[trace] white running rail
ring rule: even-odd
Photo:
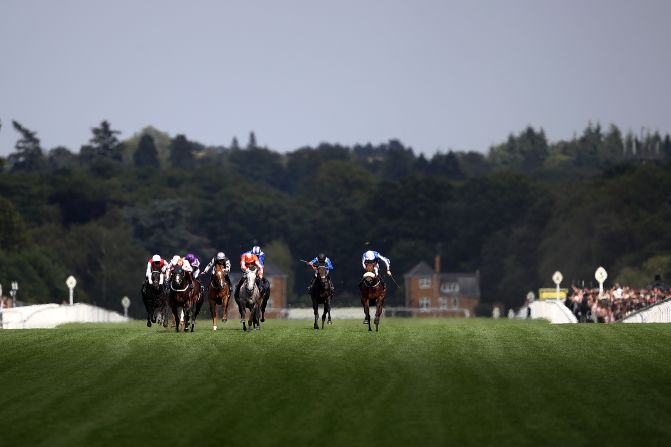
[[[46,304],[16,307],[3,309],[0,313],[0,327],[4,329],[22,329],[45,328],[53,328],[61,324],[68,323],[77,323],[120,322],[130,321],[129,319],[118,313],[92,305],[81,303],[77,303],[71,306],[55,304]]]

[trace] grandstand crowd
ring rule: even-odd
[[[598,288],[581,288],[573,286],[570,294],[566,299],[564,304],[572,311],[580,323],[589,323],[593,322],[608,323],[619,321],[635,312],[671,298],[671,289],[663,283],[657,283],[647,288],[638,289],[630,287],[621,287],[618,283],[612,289],[604,289],[602,293]]]

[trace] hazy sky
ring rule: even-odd
[[[551,141],[571,137],[591,120],[639,132],[642,126],[671,133],[671,0],[500,0],[496,1],[398,0],[211,0],[168,1],[124,0],[0,0],[0,155],[11,152],[18,135],[10,125],[13,118],[37,133],[46,149],[61,145],[76,150],[90,138],[90,128],[107,119],[126,138],[148,125],[210,145],[228,145],[234,135],[244,144],[253,129],[260,145],[287,151],[324,142],[348,144],[379,143],[395,138],[426,154],[446,149],[483,151],[529,124],[544,128]]]

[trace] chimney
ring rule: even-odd
[[[440,273],[441,269],[441,258],[440,254],[436,254],[434,260],[434,267],[435,273]]]

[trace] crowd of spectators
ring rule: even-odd
[[[602,294],[598,288],[581,288],[573,286],[564,304],[572,311],[580,323],[589,323],[593,322],[608,323],[619,321],[632,313],[671,298],[671,288],[659,283],[646,288],[638,289],[630,287],[621,287],[618,283],[612,289],[604,289]]]

